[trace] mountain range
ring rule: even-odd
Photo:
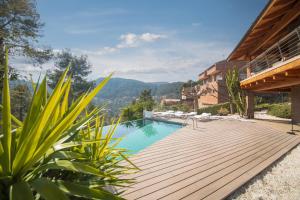
[[[141,92],[146,89],[151,89],[152,96],[157,102],[164,96],[168,98],[179,98],[181,89],[183,82],[175,82],[171,83],[165,82],[145,82],[131,79],[117,78],[111,78],[110,80],[104,87],[97,95],[92,102],[96,105],[107,104],[108,113],[111,115],[115,115],[120,113],[121,109],[130,103],[134,100],[137,99]],[[22,85],[26,84],[32,93],[33,92],[32,87],[30,81],[22,80],[15,80],[10,82],[12,89],[18,85]],[[98,84],[105,78],[98,78],[94,83]],[[50,87],[48,91],[51,91]]]
[[[145,82],[131,79],[117,78],[112,78],[97,95],[94,99],[94,104],[100,104],[107,103],[110,114],[116,114],[120,112],[120,109],[127,105],[137,98],[141,92],[146,89],[151,89],[151,93],[155,100],[159,101],[164,95],[168,98],[179,98],[181,89],[183,82],[174,82],[170,83],[164,82]],[[95,81],[97,85],[105,78],[100,78]]]

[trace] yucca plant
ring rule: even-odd
[[[102,125],[103,118],[99,117],[101,108],[97,108],[86,114],[81,115],[96,94],[97,94],[110,79],[111,75],[106,78],[92,90],[84,94],[69,106],[69,96],[71,85],[71,78],[68,74],[68,68],[63,74],[51,94],[48,94],[46,77],[38,84],[34,88],[34,94],[28,111],[25,120],[21,121],[11,114],[10,109],[9,77],[8,76],[8,51],[6,48],[6,64],[4,68],[2,99],[2,103],[0,155],[0,199],[8,199],[15,200],[24,199],[28,200],[41,198],[46,200],[59,199],[68,199],[73,196],[81,197],[89,199],[121,199],[103,188],[106,186],[113,185],[120,185],[128,181],[117,178],[119,175],[127,172],[130,168],[120,164],[121,160],[127,159],[123,149],[116,148],[116,144],[110,144],[113,140],[112,136],[117,125],[117,122],[106,134],[102,133]]]
[[[226,84],[229,97],[230,101],[230,103],[233,103],[241,116],[244,116],[246,108],[245,96],[243,91],[242,91],[240,87],[239,72],[237,68],[235,67],[232,69],[227,71],[226,78]]]

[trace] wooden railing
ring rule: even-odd
[[[299,26],[291,32],[268,49],[253,60],[245,65],[241,70],[240,72],[241,76],[240,75],[241,80],[248,78],[250,76],[252,76],[265,70],[273,67],[280,63],[288,60],[300,55],[300,26]],[[246,76],[244,75],[249,74]],[[248,74],[247,72],[248,69]]]

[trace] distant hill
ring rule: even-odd
[[[155,100],[159,101],[162,96],[166,96],[168,98],[180,98],[180,90],[184,82],[175,82],[171,83],[163,82],[151,82],[153,83],[138,81],[138,80],[119,78],[112,78],[97,95],[92,102],[97,105],[107,103],[108,105],[108,112],[113,115],[119,113],[121,108],[127,105],[137,98],[142,90],[151,89]],[[32,92],[32,86],[29,81],[21,80],[10,81],[11,88],[13,88],[20,84],[26,84]],[[94,81],[98,84],[105,78],[100,78]],[[49,87],[49,91],[52,91]]]
[[[142,90],[148,89],[152,89],[152,94],[156,100],[159,100],[162,96],[166,96],[168,98],[180,98],[180,89],[184,82],[175,82],[171,83],[163,82],[155,82],[149,83],[131,79],[116,78],[112,78],[97,96],[94,100],[94,104],[100,104],[105,102],[109,104],[108,106],[112,114],[119,113],[120,109],[130,103],[137,98]],[[104,78],[100,78],[95,81],[97,83],[101,82]]]

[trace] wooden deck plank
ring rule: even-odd
[[[205,128],[204,127],[203,131],[202,129],[198,130],[200,129],[195,130],[191,129],[187,132],[184,130],[179,130],[171,135],[168,136],[162,140],[157,142],[153,145],[142,151],[137,155],[135,156],[139,157],[139,156],[149,152],[152,150],[157,150],[157,147],[165,147],[165,145],[169,143],[174,141],[180,144],[182,144],[182,139],[188,138],[193,138],[193,136],[197,136],[197,137],[202,134],[203,134],[204,138],[206,136],[214,136],[211,134],[215,133],[220,134],[220,131],[225,130],[223,131],[227,131],[226,128],[224,129],[219,130],[219,129],[210,130],[210,134],[209,135]],[[218,135],[221,136],[223,135]]]
[[[300,143],[300,138],[297,139],[299,140],[296,140],[278,152],[248,171],[243,174],[239,177],[235,179],[210,195],[204,198],[207,199],[213,200],[217,199],[221,199],[225,198],[231,194],[237,188],[243,185],[248,181],[254,177],[266,168],[285,154],[292,148],[296,146],[296,145]]]
[[[164,151],[159,151],[154,155],[152,155],[146,156],[140,159],[132,159],[133,162],[140,167],[144,166],[142,165],[138,165],[142,162],[139,162],[145,160],[151,163],[154,163],[154,159],[158,157],[158,160],[164,160],[163,157],[169,157],[170,155],[174,155],[174,151],[180,153],[176,155],[178,156],[182,154],[183,154],[185,157],[186,153],[183,153],[186,149],[190,151],[201,148],[201,149],[205,150],[205,147],[217,147],[221,148],[223,144],[228,146],[241,143],[242,140],[245,139],[257,137],[260,135],[247,135],[231,137],[230,136],[223,138],[214,140],[204,143],[200,141],[196,141],[196,144],[189,145],[188,142],[185,147],[177,148],[176,150]],[[199,136],[200,140],[205,140]],[[267,134],[269,133],[264,133]],[[184,142],[186,141],[181,141]]]
[[[258,148],[263,145],[269,143],[265,141],[259,141],[249,145],[243,145],[235,148],[231,151],[223,152],[222,153],[217,155],[218,156],[213,156],[209,155],[205,157],[196,158],[189,161],[183,162],[179,164],[159,170],[155,171],[154,173],[146,174],[143,176],[139,176],[138,178],[141,183],[136,184],[139,186],[133,188],[136,190],[140,188],[151,185],[147,182],[149,181],[154,182],[155,179],[157,183],[163,181],[167,179],[191,170],[195,170],[199,171],[198,167],[199,168],[202,167],[203,169],[212,167],[220,164],[224,162],[237,157],[238,156],[251,152],[251,150]]]
[[[247,147],[259,142],[262,139],[266,139],[264,138],[272,136],[267,134],[260,136],[256,136],[256,138],[249,138],[251,139],[250,141],[248,137],[247,140],[239,141],[235,144],[233,143],[226,146],[221,146],[221,148],[208,151],[202,156],[197,152],[193,155],[189,154],[188,158],[186,156],[177,160],[173,162],[166,162],[162,164],[158,165],[151,165],[145,166],[141,169],[143,169],[140,173],[131,175],[126,177],[135,178],[140,177],[144,175],[149,175],[147,174],[155,172],[155,175],[159,175],[162,171],[163,169],[170,170],[170,167],[177,166],[183,163],[186,165],[190,164],[189,160],[190,161],[197,162],[198,160],[202,161],[202,164],[207,159],[216,157],[218,158],[226,156],[227,154],[231,154],[233,152],[225,153],[229,150],[233,148],[235,150],[239,150]],[[203,147],[199,146],[200,150]]]
[[[201,145],[219,145],[218,142],[220,141],[222,142],[229,141],[236,138],[237,139],[241,139],[240,133],[238,132],[239,133],[229,134],[224,135],[226,136],[209,134],[203,135],[199,135],[191,141],[185,141],[183,144],[182,140],[180,144],[166,144],[166,147],[162,147],[154,145],[156,150],[150,151],[141,155],[136,156],[132,158],[132,161],[135,161],[136,165],[140,160],[146,160],[151,158],[151,160],[157,156],[165,155],[167,155],[164,153],[170,153],[174,151],[179,151],[184,148],[187,147],[193,147]],[[253,136],[253,134],[245,134],[242,136]],[[152,155],[151,156],[151,157],[148,156]]]
[[[254,123],[234,121],[215,121],[207,123],[201,123],[201,128],[194,130],[188,127],[184,127],[140,152],[131,159],[134,163],[142,169],[138,174],[123,176],[127,178],[135,178],[136,182],[122,194],[125,199],[180,199],[184,198],[191,199],[199,199],[203,198],[212,199],[221,199],[225,197],[249,180],[258,173],[296,145],[300,143],[300,137],[282,133],[269,127],[259,125]]]
[[[207,185],[217,179],[224,174],[234,169],[242,166],[250,160],[254,159],[271,149],[282,142],[282,136],[273,143],[264,145],[261,147],[248,152],[233,159],[222,163],[211,168],[207,168],[207,166],[193,170],[187,172],[174,177],[175,178],[168,179],[162,183],[150,186],[143,190],[143,199],[156,199],[164,197],[168,199],[181,198],[186,196],[198,189]],[[134,199],[141,197],[139,192],[129,194],[131,199],[134,195]]]
[[[242,178],[240,176],[248,171],[253,170],[253,168],[266,160],[266,159],[275,155],[283,149],[287,148],[291,145],[293,146],[295,142],[295,141],[294,137],[288,141],[279,145],[277,148],[274,148],[269,151],[261,156],[260,156],[243,166],[222,177],[216,181],[209,185],[207,185],[202,189],[195,191],[197,192],[191,193],[186,197],[183,199],[202,199],[213,193],[219,189],[223,186],[238,178],[240,182],[245,181],[244,177]],[[268,158],[263,158],[266,157]]]
[[[180,146],[184,146],[190,143],[191,142],[198,142],[199,139],[202,140],[207,143],[208,142],[212,141],[210,140],[221,139],[222,137],[222,135],[217,135],[212,132],[209,136],[207,133],[203,134],[204,133],[200,134],[199,133],[196,135],[195,136],[187,134],[188,133],[183,132],[182,135],[186,135],[186,137],[183,137],[179,140],[181,141],[176,141],[174,142],[170,140],[166,141],[162,144],[161,143],[157,144],[154,144],[151,148],[147,148],[147,151],[143,152],[140,152],[134,159],[133,157],[134,160],[139,158],[147,156],[152,153],[156,153],[159,151],[166,149],[176,149],[173,147]],[[226,135],[227,137],[231,136],[235,136],[239,133],[233,133]],[[184,140],[186,143],[181,142]]]

